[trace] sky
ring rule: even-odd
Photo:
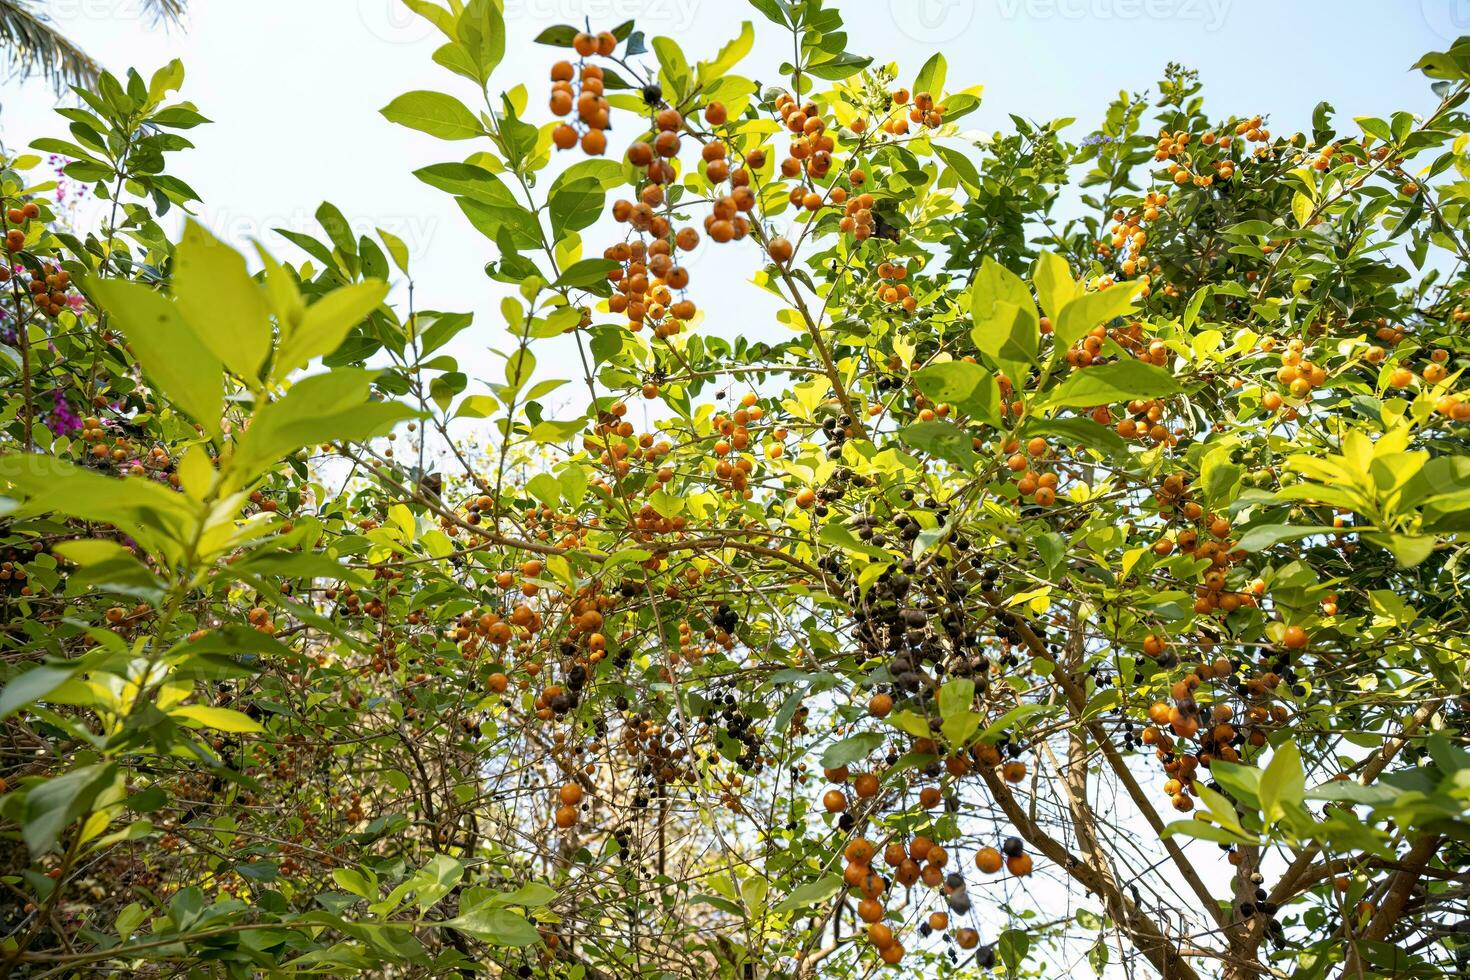
[[[172,166],[205,199],[199,217],[217,234],[241,245],[258,236],[284,257],[303,257],[269,231],[276,226],[316,232],[312,214],[323,199],[337,204],[359,232],[382,226],[408,242],[422,307],[477,312],[473,343],[493,346],[502,329],[497,310],[502,289],[482,275],[492,250],[445,195],[411,176],[420,166],[462,158],[474,149],[466,143],[445,143],[388,123],[376,111],[404,90],[440,88],[477,103],[462,81],[431,62],[437,34],[396,0],[274,0],[193,4],[184,29],[151,27],[140,0],[49,0],[43,4],[59,25],[102,64],[119,73],[134,65],[145,74],[177,56],[189,72],[182,94],[216,123],[188,132],[198,149],[175,156]],[[1408,68],[1425,50],[1442,50],[1458,33],[1470,33],[1470,0],[833,0],[848,24],[851,50],[897,61],[908,80],[935,49],[947,54],[950,90],[983,83],[984,105],[965,123],[981,133],[1008,126],[1010,112],[1037,119],[1075,116],[1074,140],[1088,132],[1120,89],[1146,90],[1170,59],[1199,69],[1214,115],[1269,113],[1276,132],[1306,127],[1315,102],[1326,97],[1347,117],[1431,105],[1425,79]],[[554,51],[530,41],[547,24],[584,22],[603,30],[632,17],[647,34],[675,36],[692,60],[710,56],[750,18],[766,41],[736,70],[767,82],[787,49],[757,12],[740,0],[506,0],[508,52],[492,83],[529,82],[538,113]],[[38,79],[0,83],[0,138],[12,151],[43,135],[65,135],[52,92]],[[710,324],[726,335],[772,325],[773,309],[747,281],[751,265],[721,257],[691,264],[708,306],[741,310],[766,322]]]

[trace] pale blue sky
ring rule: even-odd
[[[276,226],[315,231],[311,215],[323,198],[336,202],[359,230],[383,226],[410,243],[421,303],[444,309],[474,309],[494,344],[496,293],[480,271],[492,252],[446,196],[411,177],[414,168],[463,157],[473,149],[468,143],[447,144],[387,123],[376,111],[404,90],[439,87],[469,98],[462,82],[431,62],[435,33],[393,0],[259,0],[248,3],[194,3],[186,32],[150,29],[139,13],[140,0],[52,0],[57,19],[86,49],[115,71],[134,65],[146,72],[178,55],[189,70],[184,93],[217,123],[190,132],[199,149],[175,157],[175,169],[205,200],[202,217],[217,233],[239,242],[265,235],[280,254],[301,256],[267,231]],[[1304,127],[1317,100],[1332,101],[1345,117],[1427,107],[1432,101],[1424,78],[1408,68],[1420,55],[1470,31],[1469,0],[840,0],[851,33],[850,49],[898,61],[907,80],[935,48],[947,53],[950,89],[984,83],[984,106],[967,122],[978,131],[1008,126],[1011,112],[1042,119],[1075,115],[1074,138],[1081,138],[1120,89],[1146,89],[1171,58],[1200,69],[1213,114],[1270,112],[1276,132]],[[692,59],[709,56],[751,18],[765,39],[738,71],[768,81],[788,44],[743,0],[505,0],[511,42],[496,82],[529,81],[538,121],[552,50],[529,42],[546,24],[590,19],[600,29],[634,15],[647,33],[677,36]],[[40,135],[65,135],[43,82],[0,84],[0,135],[13,150]],[[705,306],[737,303],[754,318],[769,319],[768,309],[745,282],[753,256],[696,259],[695,281]],[[750,326],[725,321],[714,328],[727,335]]]

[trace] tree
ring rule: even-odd
[[[71,84],[94,85],[101,71],[100,66],[77,45],[57,29],[45,13],[45,5],[34,0],[0,0],[0,42],[9,49],[5,55],[8,70],[23,77],[39,74],[45,76],[58,91]],[[155,23],[179,24],[185,9],[184,0],[144,0],[144,9]]]
[[[320,234],[282,233],[306,258],[242,255],[190,220],[175,241],[158,218],[197,199],[166,164],[205,116],[176,98],[183,67],[100,80],[67,115],[72,139],[33,142],[116,207],[108,224],[86,232],[56,227],[35,157],[5,159],[7,388],[0,459],[4,601],[0,830],[12,839],[0,974],[170,973],[588,977],[863,978],[892,963],[926,976],[1136,974],[1174,978],[1440,976],[1464,973],[1469,802],[1464,558],[1470,490],[1465,394],[1470,38],[1418,62],[1432,92],[1421,112],[1342,122],[1324,101],[1306,134],[1274,134],[1265,115],[1208,115],[1195,74],[1171,64],[1154,96],[1122,96],[1095,131],[1072,143],[1066,121],[1024,121],[977,144],[959,136],[979,92],[951,90],[938,53],[913,78],[846,50],[841,16],[817,0],[755,0],[760,19],[705,62],[635,28],[546,30],[550,88],[493,77],[509,39],[498,2],[410,4],[445,36],[435,58],[479,104],[442,91],[407,92],[382,109],[387,119],[457,143],[459,160],[417,170],[486,235],[503,368],[476,378],[460,353],[474,317],[424,306],[405,243],[322,205]],[[780,307],[773,339],[702,305],[700,247],[735,257]],[[760,38],[797,60],[766,90],[734,71]]]

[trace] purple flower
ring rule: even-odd
[[[82,418],[75,413],[65,398],[63,390],[58,388],[52,392],[54,407],[47,417],[44,424],[56,435],[60,436],[64,435],[68,436],[84,428]]]

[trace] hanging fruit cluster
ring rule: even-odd
[[[611,55],[617,47],[617,38],[608,31],[597,34],[578,33],[572,45],[583,60],[577,64],[565,60],[557,62],[551,69],[552,89],[549,102],[551,111],[558,117],[569,117],[575,112],[574,121],[557,124],[552,135],[553,143],[561,151],[580,145],[585,154],[596,156],[603,154],[607,147],[606,131],[610,125],[610,105],[604,94],[604,76],[601,67],[586,63],[585,59],[594,55]]]

